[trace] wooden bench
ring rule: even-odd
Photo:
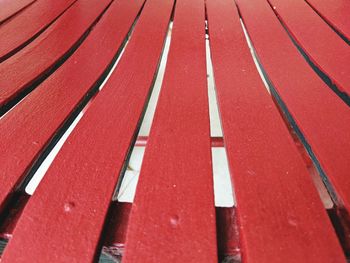
[[[350,41],[350,0],[60,0],[5,0],[0,2],[0,238],[1,262],[198,262],[313,262],[346,262],[350,255]],[[227,207],[214,206],[213,147],[225,148],[236,203]],[[134,202],[121,202],[118,197],[134,146],[145,149]],[[215,81],[215,89],[223,136],[215,137],[210,132],[208,77]],[[156,82],[161,88],[151,129],[146,136],[139,133]],[[49,167],[32,196],[25,189],[45,163]],[[161,61],[165,66],[164,76],[159,80]],[[164,48],[169,40],[170,49]]]

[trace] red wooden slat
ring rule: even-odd
[[[349,210],[350,206],[350,182],[349,178],[350,162],[350,132],[350,108],[339,99],[335,93],[330,90],[305,61],[291,41],[271,9],[264,0],[247,1],[237,0],[241,14],[259,58],[273,86],[281,99],[286,105],[292,117],[307,141],[336,192],[341,203]]]
[[[312,62],[331,79],[332,82],[337,85],[338,89],[350,96],[350,50],[349,45],[340,38],[318,15],[304,0],[268,0],[279,17],[283,22],[297,42],[303,49]]]
[[[33,84],[38,79],[46,76],[48,71],[61,59],[66,55],[69,51],[79,40],[103,11],[112,0],[89,0],[87,1],[79,1],[70,8],[53,24],[47,30],[31,43],[19,52],[7,60],[0,64],[0,109],[20,93]]]
[[[16,0],[18,1],[10,0],[2,0],[0,3],[0,24],[2,23],[24,9],[36,0]]]
[[[0,120],[0,212],[11,193],[12,189],[20,183],[26,172],[52,138],[68,117],[72,113],[108,67],[121,46],[140,8],[143,1],[131,2],[127,0],[119,0],[114,2],[80,47],[60,68],[36,89],[26,97]]]
[[[30,39],[35,37],[59,16],[77,0],[62,0],[58,1],[44,0],[37,0],[20,14],[7,22],[0,27],[0,62],[9,57],[13,53],[25,45]]]
[[[28,258],[32,259],[36,262],[91,262],[95,255],[105,218],[116,184],[146,101],[159,61],[170,17],[173,1],[155,0],[148,0],[146,4],[124,53],[116,69],[102,90],[96,97],[65,143],[39,186],[26,207],[3,257],[2,262],[27,262]],[[125,15],[125,11],[117,7],[111,15],[117,17]],[[95,51],[103,54],[106,49],[100,45],[100,49]],[[120,1],[135,6],[135,1]],[[117,26],[110,21],[106,24],[111,28]],[[88,76],[79,74],[79,81]],[[86,62],[94,61],[95,58]]]
[[[237,209],[243,262],[326,262],[345,262],[344,256],[332,226],[304,163],[272,99],[263,84],[255,66],[241,27],[237,10],[234,3],[230,0],[217,1],[213,0],[207,0],[207,7],[211,53],[219,106],[222,121],[224,138],[237,204]]]
[[[349,17],[350,11],[350,1],[346,0],[331,0],[333,1],[325,0],[306,0],[317,12],[324,20],[350,41],[350,21]]]
[[[123,262],[136,262],[141,259],[145,262],[217,262],[215,219],[211,159],[208,104],[206,79],[204,5],[204,0],[177,0],[176,5],[172,37],[163,84],[144,158],[128,228],[126,243],[126,250]]]

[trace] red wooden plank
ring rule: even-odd
[[[172,37],[163,84],[158,103],[144,158],[128,228],[125,255],[122,262],[136,262],[140,259],[144,262],[217,262],[215,218],[212,175],[207,88],[206,77],[204,11],[204,0],[177,0],[176,5]]]
[[[350,11],[350,1],[346,0],[331,0],[333,1],[325,0],[306,0],[323,19],[335,29],[343,36],[347,38],[348,41],[350,41],[350,21],[349,17]]]
[[[24,46],[38,35],[68,8],[77,0],[62,0],[58,1],[42,0],[37,0],[20,14],[7,22],[0,27],[0,62],[4,60]]]
[[[51,68],[63,58],[67,55],[70,51],[89,30],[89,29],[112,0],[89,0],[87,1],[78,1],[69,9],[53,24],[42,34],[31,43],[19,52],[7,60],[0,64],[0,84],[1,88],[0,95],[0,112],[2,107],[22,92],[31,87],[38,79],[47,77]]]
[[[37,0],[19,0],[15,1],[11,0],[2,0],[0,3],[0,24],[4,22],[6,20],[17,14],[17,13],[21,11],[31,4]]]
[[[312,62],[324,73],[325,73],[341,92],[343,92],[350,96],[350,50],[349,45],[340,38],[318,15],[304,0],[268,0],[272,5],[274,10],[296,41],[303,49]]]
[[[2,262],[27,262],[28,258],[32,259],[36,262],[91,262],[94,258],[107,211],[121,170],[144,107],[159,61],[170,17],[173,1],[149,0],[146,4],[124,53],[116,69],[102,90],[96,97],[65,143],[34,194],[29,201],[17,225],[13,236],[3,256]],[[124,16],[126,12],[116,5],[114,11],[109,18],[119,20],[113,17]],[[107,22],[105,30],[116,27],[117,23]],[[135,6],[135,1],[124,0],[124,4]],[[94,52],[101,54],[107,50],[101,45],[99,50]],[[81,80],[81,76],[88,77],[84,74],[78,74],[77,86]],[[96,61],[96,58],[90,58],[84,62]],[[108,35],[118,36],[109,30]],[[65,94],[71,95],[67,90]]]
[[[207,10],[212,61],[225,142],[237,203],[237,211],[240,233],[241,247],[244,262],[326,262],[345,262],[344,256],[332,226],[304,163],[272,99],[263,84],[255,66],[241,27],[237,10],[234,3],[230,0],[217,1],[213,0],[207,0]]]
[[[23,179],[27,171],[42,152],[44,148],[52,139],[69,115],[73,113],[79,104],[103,74],[120,48],[140,8],[143,1],[131,2],[127,0],[119,0],[114,2],[80,47],[59,69],[10,111],[0,119],[0,212],[12,191]]]
[[[335,190],[340,202],[349,210],[350,206],[350,182],[348,174],[350,167],[350,132],[350,108],[339,99],[335,93],[330,90],[309,66],[292,43],[270,7],[262,0],[249,1],[237,0],[241,14],[259,58],[277,94],[285,104],[290,114],[311,148],[325,174],[332,184],[329,190]]]

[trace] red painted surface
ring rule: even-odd
[[[216,214],[217,228],[217,243],[220,263],[223,259],[231,258],[238,260],[240,259],[239,238],[239,234],[237,222],[236,207],[215,207]],[[109,220],[106,226],[106,231],[105,229],[106,236],[104,237],[103,244],[107,249],[104,251],[108,251],[110,255],[115,256],[116,254],[120,257],[124,254],[126,234],[129,221],[129,217],[133,203],[125,203],[115,201],[117,202],[112,202],[110,209]]]
[[[340,100],[316,74],[301,56],[297,49],[292,43],[271,9],[264,1],[257,0],[253,2],[242,0],[237,0],[242,17],[257,53],[259,59],[275,89],[286,105],[291,115],[309,144],[336,192],[340,201],[340,205],[344,205],[346,209],[350,210],[350,181],[348,176],[350,168],[350,151],[346,150],[350,148],[350,108]]]
[[[0,4],[0,24],[4,22],[6,20],[17,14],[17,13],[21,11],[36,0],[19,0],[15,1],[11,0],[2,0]]]
[[[57,71],[25,98],[0,120],[0,211],[11,193],[13,188],[17,187],[41,152],[67,118],[75,109],[79,103],[107,68],[120,48],[142,4],[142,1],[132,2],[121,0],[113,3],[91,33],[79,48]],[[120,13],[124,15],[115,15]]]
[[[325,0],[306,0],[316,11],[324,20],[344,36],[350,41],[350,21],[349,17],[350,11],[350,1],[346,0],[331,0],[333,1]]]
[[[70,6],[77,0],[63,0],[57,1],[41,0],[37,0],[17,16],[0,26],[0,62],[7,58],[11,54],[20,48],[30,39],[34,37],[47,27],[55,19],[66,10]]]
[[[132,210],[130,216],[126,242],[126,249],[123,262],[138,262],[141,258],[143,262],[217,262],[215,214],[214,206],[210,142],[205,52],[204,1],[200,0],[177,0],[176,4],[171,43],[162,87],[144,157]]]
[[[303,49],[313,63],[331,79],[337,86],[339,90],[346,93],[350,96],[350,49],[348,44],[342,40],[304,0],[267,0],[271,3],[273,11],[278,15],[280,19],[288,29],[297,42]],[[266,0],[258,0],[257,2],[262,1],[266,2]]]
[[[273,101],[263,84],[255,66],[241,27],[237,10],[231,0],[224,1],[207,0],[207,7],[211,53],[219,106],[226,148],[237,204],[237,212],[243,262],[345,262],[344,256],[331,224],[305,165]],[[272,35],[266,35],[270,41]]]
[[[2,262],[27,262],[28,258],[32,259],[36,262],[49,262],[53,259],[58,262],[90,262],[95,258],[105,219],[119,175],[121,171],[146,101],[158,65],[170,18],[173,2],[161,0],[149,0],[146,4],[133,32],[132,37],[116,69],[102,90],[96,97],[65,143],[34,194],[29,201],[27,205],[4,254]],[[130,17],[131,13],[135,14],[142,2],[115,1],[107,17],[101,22],[108,34],[94,39],[97,45],[97,40],[112,36],[114,42],[119,33],[110,31],[126,23],[121,17]],[[89,72],[77,74],[70,72],[74,76],[79,76],[78,81],[86,80],[89,76]],[[92,61],[96,62],[97,58],[92,59],[91,55],[85,54],[87,58],[82,65],[86,66]],[[107,50],[100,45],[98,49],[94,49],[100,56]],[[124,5],[132,9],[120,9]],[[71,231],[78,229],[82,231]]]
[[[48,71],[73,47],[89,28],[98,17],[106,8],[111,1],[109,0],[90,0],[88,1],[79,1],[70,8],[53,24],[42,34],[31,43],[19,52],[7,60],[0,64],[0,84],[1,88],[0,93],[0,107],[7,103],[35,82],[35,80],[43,76],[46,76]]]

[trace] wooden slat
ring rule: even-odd
[[[15,1],[11,0],[2,0],[0,3],[0,24],[4,22],[6,20],[10,18],[18,13],[37,0],[19,0]]]
[[[156,0],[148,0],[137,23],[131,38],[116,69],[102,90],[96,97],[61,149],[53,163],[26,207],[3,257],[2,262],[27,262],[29,258],[37,262],[91,262],[97,254],[98,243],[108,208],[110,204],[115,187],[126,157],[151,87],[160,58],[173,5],[173,1]],[[116,5],[109,19],[114,17],[125,16],[126,12]],[[122,22],[114,23],[107,21],[105,30],[115,27]],[[136,6],[135,1],[123,0],[124,4]],[[98,51],[101,55],[106,50],[102,45]],[[111,35],[114,37],[118,35],[109,31],[107,36]],[[86,60],[87,64],[97,58]],[[79,82],[84,75],[79,74]]]
[[[224,138],[237,204],[237,212],[240,232],[241,248],[244,262],[325,262],[344,262],[344,256],[332,226],[305,165],[297,150],[285,124],[273,102],[260,77],[255,66],[241,27],[237,10],[233,1],[229,0],[207,0],[207,9],[209,29],[209,35],[214,74],[223,129]]]
[[[118,0],[112,4],[103,17],[77,51],[52,75],[36,89],[26,97],[0,120],[0,212],[12,191],[23,179],[27,171],[42,152],[46,145],[50,142],[69,115],[73,113],[79,104],[91,89],[109,66],[122,44],[140,8],[143,1],[131,2],[127,0]]]
[[[0,62],[7,58],[28,43],[31,39],[36,37],[39,34],[51,23],[77,0],[62,0],[58,1],[42,0],[37,0],[19,15],[10,20],[6,23],[0,26]]]
[[[51,69],[65,57],[70,53],[70,49],[74,49],[74,46],[78,44],[82,37],[89,32],[89,29],[112,0],[89,0],[85,1],[79,1],[70,8],[53,24],[42,34],[31,43],[19,52],[7,60],[0,64],[0,114],[3,106],[6,111],[6,105],[17,96],[28,89],[38,80],[47,77]]]
[[[344,37],[346,37],[349,42],[350,40],[350,21],[349,17],[350,11],[350,1],[346,0],[331,0],[333,1],[325,0],[306,0],[322,18],[336,30]]]
[[[242,17],[262,65],[277,94],[287,107],[291,117],[299,128],[328,178],[331,183],[329,190],[335,190],[340,202],[349,210],[350,206],[350,182],[349,178],[350,162],[350,132],[350,108],[338,98],[336,94],[330,90],[305,61],[292,43],[270,7],[262,0],[249,1],[237,0]]]
[[[321,71],[327,75],[340,91],[345,93],[350,97],[350,50],[349,45],[340,38],[318,15],[304,0],[268,0],[271,4],[274,11],[278,14],[280,19],[288,29],[297,42],[303,49],[309,58]]]
[[[205,52],[204,1],[200,0],[177,0],[171,41],[164,79],[157,107],[144,158],[128,228],[126,243],[126,250],[123,262],[138,262],[141,258],[143,262],[217,262],[215,219],[210,141]]]

